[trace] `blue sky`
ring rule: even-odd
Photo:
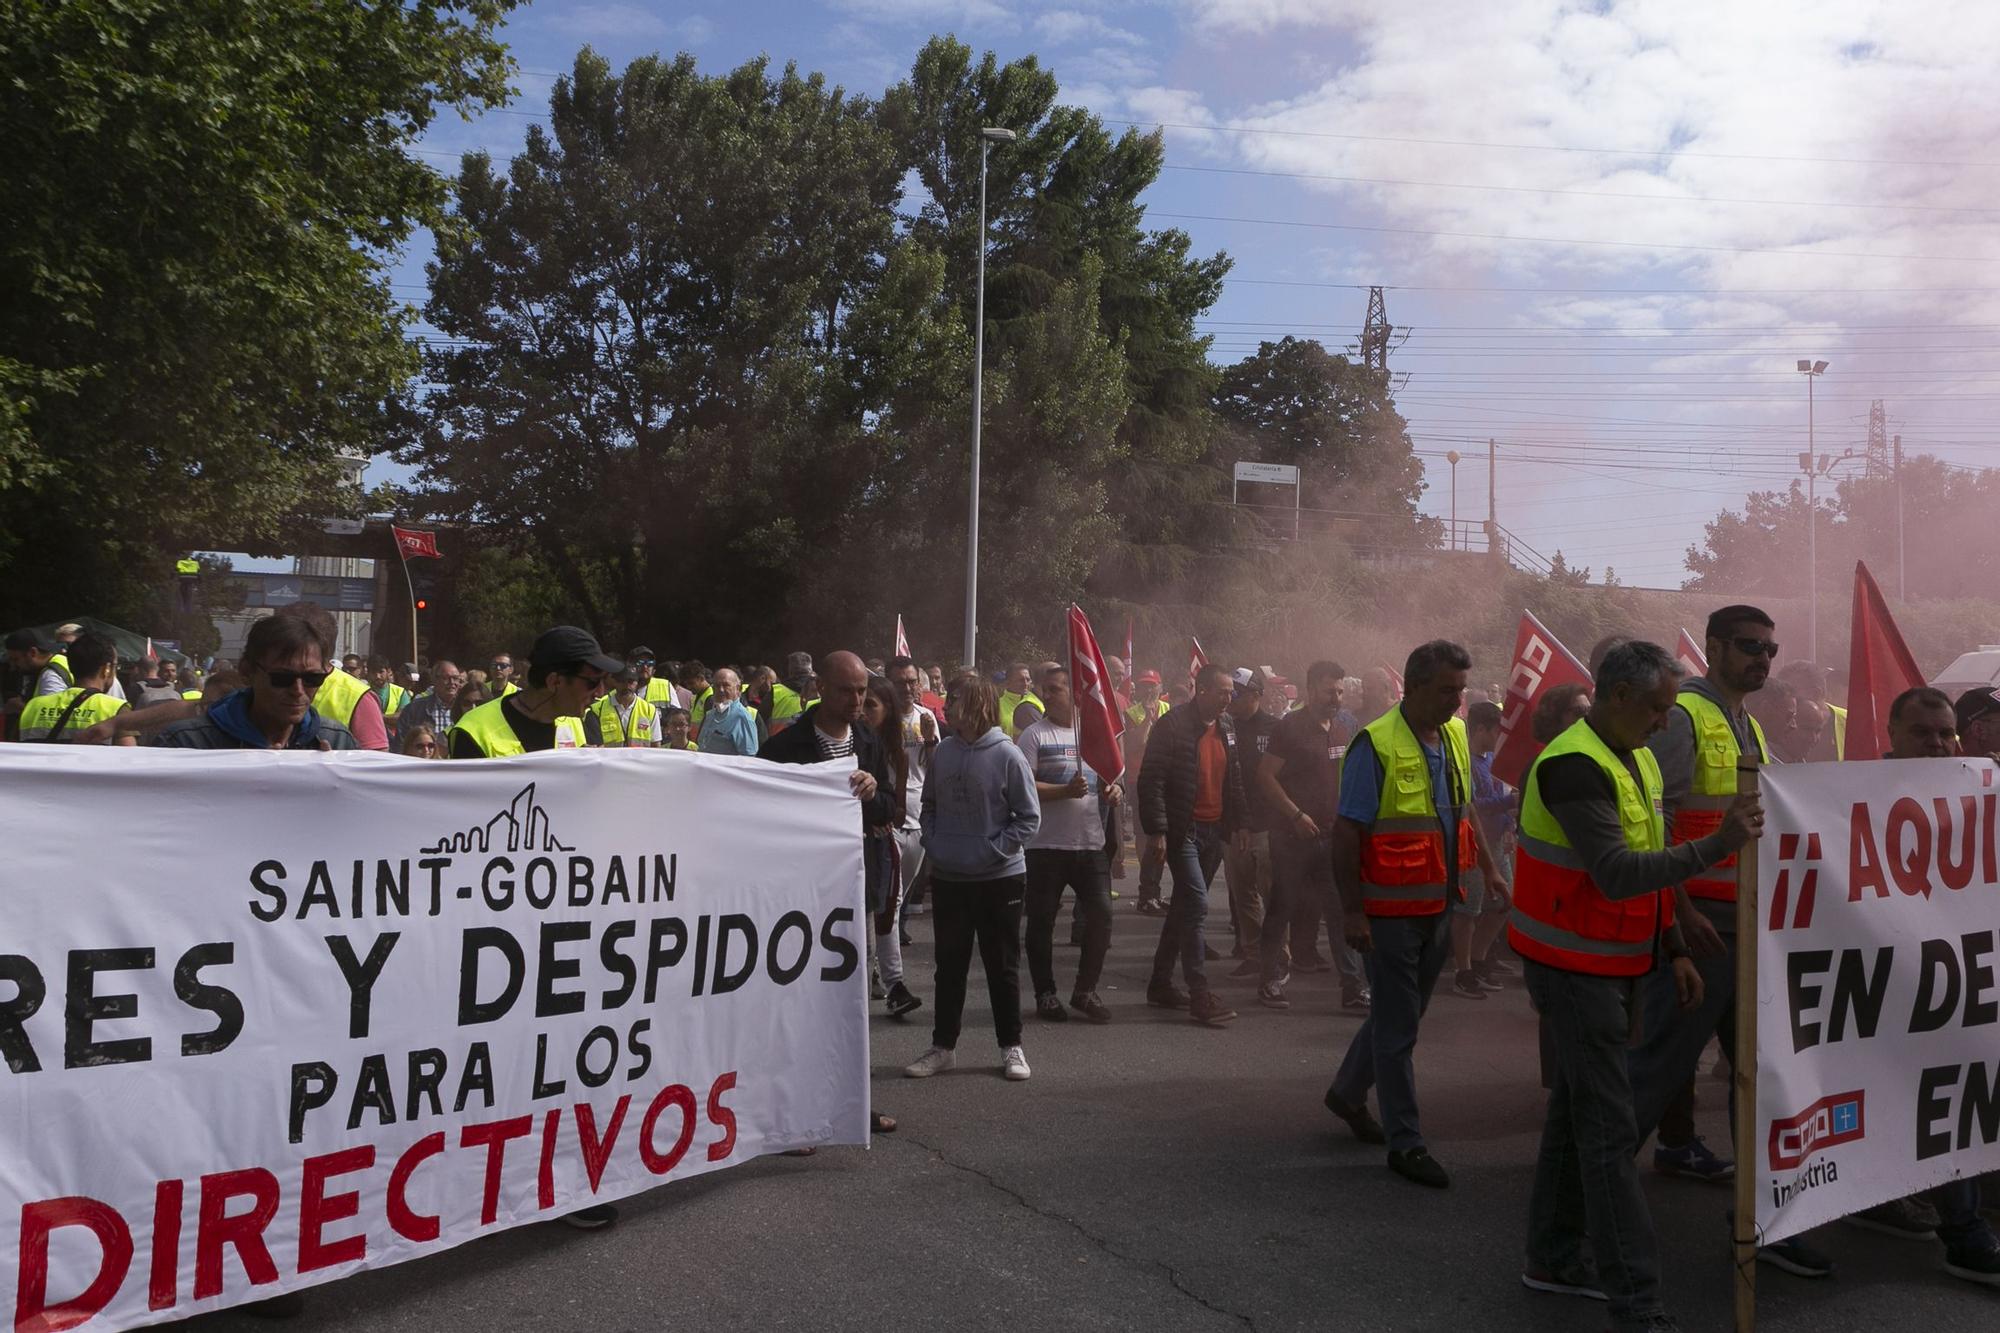
[[[1820,452],[1862,447],[1870,399],[1881,398],[1907,446],[1969,467],[1997,461],[1991,407],[2000,396],[2000,251],[1991,238],[2000,100],[1982,57],[2000,37],[2000,6],[1944,3],[1631,3],[1498,0],[1395,6],[1358,0],[840,0],[722,5],[540,0],[510,20],[521,96],[505,111],[436,126],[423,147],[448,172],[462,149],[513,150],[584,43],[619,65],[641,54],[687,50],[716,72],[763,53],[870,94],[901,77],[929,34],[947,31],[1005,58],[1035,52],[1062,80],[1064,98],[1114,120],[1166,125],[1168,169],[1146,199],[1152,215],[1237,258],[1225,296],[1204,323],[1222,363],[1289,332],[1345,350],[1362,324],[1367,284],[1388,284],[1388,313],[1405,337],[1390,358],[1432,485],[1423,507],[1440,515],[1450,508],[1448,449],[1461,449],[1459,515],[1485,517],[1485,440],[1498,439],[1498,521],[1532,546],[1644,586],[1678,586],[1682,551],[1718,509],[1796,476],[1807,416],[1797,357],[1833,362],[1817,389]],[[425,250],[415,247],[396,276],[399,296],[421,303]]]

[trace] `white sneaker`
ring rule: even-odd
[[[904,1069],[905,1076],[911,1078],[926,1078],[955,1068],[955,1051],[933,1046],[914,1062]]]
[[[1003,1072],[1006,1079],[1012,1081],[1024,1081],[1030,1078],[1031,1072],[1022,1047],[1017,1045],[1003,1048]]]

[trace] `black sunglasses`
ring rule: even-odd
[[[656,659],[648,657],[633,659],[633,665],[650,667],[656,664]]]
[[[316,689],[323,685],[331,673],[325,670],[301,672],[302,671],[267,669],[264,673],[275,689],[282,690],[289,690],[302,681],[308,688]]]
[[[1780,645],[1774,641],[1762,641],[1746,637],[1733,637],[1730,642],[1739,652],[1751,657],[1762,656],[1774,660],[1779,655]]]

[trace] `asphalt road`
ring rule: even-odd
[[[1526,1292],[1516,1278],[1541,1109],[1533,1015],[1519,986],[1479,1003],[1438,993],[1417,1053],[1426,1134],[1453,1185],[1433,1193],[1390,1174],[1381,1150],[1356,1144],[1319,1101],[1358,1018],[1340,1012],[1331,975],[1295,978],[1290,1012],[1259,1009],[1250,982],[1220,983],[1242,1017],[1219,1032],[1142,1003],[1157,919],[1136,915],[1129,895],[1118,903],[1113,955],[1101,994],[1117,1015],[1113,1025],[1027,1023],[1031,1082],[1003,1082],[976,966],[959,1070],[922,1083],[901,1078],[899,1069],[928,1045],[928,1007],[905,1025],[876,1013],[872,1029],[875,1103],[902,1123],[870,1149],[830,1148],[809,1159],[771,1157],[624,1201],[621,1224],[598,1234],[537,1225],[308,1292],[306,1314],[282,1327],[349,1331],[586,1329],[1021,1330],[1597,1330],[1606,1324],[1602,1305]],[[1834,1226],[1813,1239],[1839,1263],[1835,1279],[1812,1283],[1762,1269],[1760,1327],[1821,1333],[1900,1326],[1933,1332],[2000,1329],[2000,1294],[1944,1275],[1941,1248]],[[1648,1176],[1647,1187],[1663,1243],[1668,1304],[1691,1330],[1730,1327],[1729,1189]],[[1703,1077],[1701,1113],[1711,1144],[1726,1144],[1724,1085]],[[916,919],[910,959],[920,995],[930,999],[929,919]],[[273,1325],[226,1313],[187,1324],[202,1330],[269,1329]],[[1065,994],[1076,953],[1059,945],[1056,962]]]

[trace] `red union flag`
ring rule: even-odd
[[[1704,647],[1683,627],[1679,632],[1676,654],[1677,658],[1689,677],[1705,677],[1708,667]]]
[[[1500,739],[1491,769],[1497,778],[1517,788],[1524,782],[1529,766],[1542,747],[1533,740],[1530,722],[1536,704],[1548,689],[1563,684],[1591,685],[1586,667],[1530,612],[1523,612],[1517,633],[1517,643],[1504,700]]]
[[[896,620],[894,655],[900,657],[908,657],[912,656],[906,635],[902,617],[899,613]]]
[[[1072,604],[1068,614],[1068,653],[1080,757],[1107,783],[1116,781],[1124,772],[1122,737],[1125,722],[1113,699],[1109,675],[1091,626],[1079,606]]]
[[[1387,664],[1379,664],[1379,669],[1384,672],[1391,686],[1395,697],[1400,699],[1405,693],[1405,682],[1403,676]]]
[[[392,525],[391,530],[401,557],[405,560],[412,558],[441,558],[436,545],[435,534],[431,532],[406,529]]]
[[[1874,759],[1889,751],[1888,718],[1891,703],[1902,691],[1926,684],[1922,674],[1888,610],[1878,586],[1864,564],[1857,562],[1853,596],[1848,708],[1843,758]]]

